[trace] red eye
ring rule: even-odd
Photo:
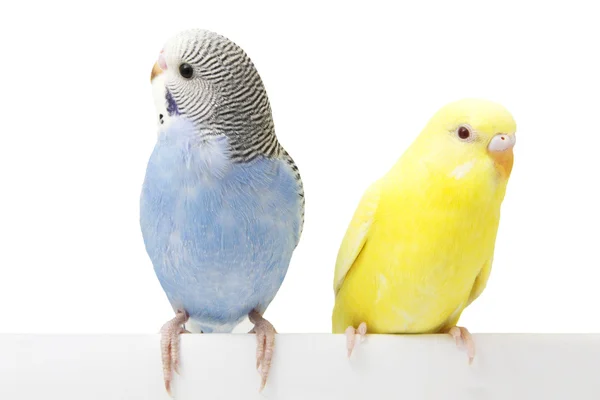
[[[459,138],[463,139],[467,139],[469,138],[471,134],[468,128],[461,126],[458,130],[458,134]]]

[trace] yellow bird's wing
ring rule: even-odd
[[[492,260],[491,258],[483,267],[475,280],[466,306],[470,305],[472,302],[478,298],[485,288],[489,277],[491,272]]]
[[[370,186],[364,194],[358,206],[348,227],[338,252],[334,276],[334,293],[337,294],[346,276],[362,249],[367,240],[369,231],[371,227],[379,201],[380,193],[380,180]]]

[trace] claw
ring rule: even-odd
[[[255,324],[254,328],[249,332],[255,332],[257,340],[256,359],[256,367],[261,377],[261,384],[259,388],[259,393],[263,390],[266,384],[270,369],[274,352],[276,331],[270,322],[265,319],[256,311],[252,311],[249,315],[251,322]]]
[[[347,355],[349,359],[356,344],[356,334],[360,334],[360,341],[362,342],[365,340],[367,331],[367,326],[365,322],[362,322],[356,330],[352,325],[348,327],[345,332],[347,340]]]
[[[469,359],[469,364],[471,364],[474,358],[475,354],[475,346],[474,341],[470,332],[466,329],[468,328],[455,326],[450,329],[448,333],[455,339],[457,347],[461,345],[461,340],[467,348],[467,352]]]
[[[165,388],[168,394],[171,395],[172,367],[175,372],[179,374],[180,357],[179,348],[179,335],[182,333],[187,332],[182,326],[189,318],[188,314],[184,311],[178,311],[175,317],[163,325],[160,332],[161,334],[161,354]]]

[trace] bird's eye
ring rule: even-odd
[[[189,79],[193,76],[193,68],[190,64],[186,63],[184,63],[179,66],[179,71],[182,77]]]
[[[470,138],[471,134],[470,129],[464,126],[460,126],[457,132],[457,134],[459,138],[465,140],[469,138]]]

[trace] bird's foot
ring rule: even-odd
[[[163,325],[160,331],[161,335],[161,352],[165,387],[170,396],[171,395],[172,367],[175,372],[179,373],[179,364],[180,360],[179,347],[179,334],[188,332],[183,328],[183,324],[188,321],[189,315],[184,311],[178,311],[175,317]]]
[[[261,384],[259,389],[259,393],[265,387],[271,365],[275,344],[275,337],[276,331],[271,323],[265,319],[256,311],[252,311],[249,315],[250,321],[255,324],[254,328],[249,332],[256,334],[257,341],[256,360],[256,366],[261,376]]]
[[[364,341],[367,330],[367,326],[365,322],[361,322],[356,330],[352,325],[348,327],[345,332],[347,340],[347,354],[349,358],[352,353],[356,343],[356,334],[360,335],[360,342]]]
[[[466,346],[469,359],[469,364],[471,364],[474,358],[475,354],[475,345],[472,336],[468,330],[464,327],[455,326],[450,329],[448,333],[455,339],[457,346],[460,346],[461,342]]]

